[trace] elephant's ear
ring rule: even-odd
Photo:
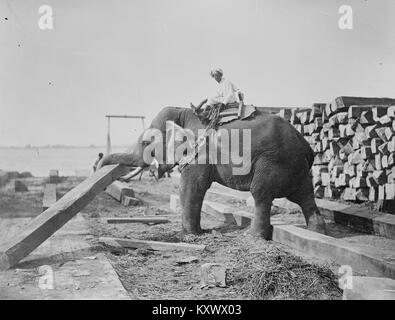
[[[166,142],[167,156],[168,162],[174,161],[175,164],[181,159],[184,154],[184,151],[190,152],[192,149],[195,142],[195,136],[192,130],[183,128],[172,121],[167,121],[166,126]]]

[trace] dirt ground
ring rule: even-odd
[[[132,299],[305,299],[341,299],[342,293],[337,284],[337,277],[332,271],[333,267],[323,262],[302,259],[292,254],[288,249],[277,243],[256,239],[245,234],[246,230],[233,226],[224,226],[210,215],[202,214],[202,227],[205,231],[202,236],[180,235],[181,225],[181,214],[170,211],[169,202],[170,194],[178,194],[178,178],[165,178],[157,182],[145,175],[141,182],[136,180],[131,183],[137,197],[143,202],[137,206],[125,207],[103,192],[81,211],[87,221],[93,237],[92,244],[100,251],[105,253]],[[30,192],[15,193],[8,187],[0,189],[0,217],[21,217],[34,216],[40,213],[45,179],[24,179]],[[206,250],[202,252],[132,250],[121,251],[105,247],[98,242],[98,238],[103,236],[173,242],[183,242],[206,245]],[[227,284],[226,288],[201,288],[201,266],[205,263],[221,263],[227,268],[226,276]],[[135,217],[149,215],[166,216],[171,223],[156,225],[134,224],[108,224],[104,219],[111,217]],[[82,178],[68,177],[57,188],[59,198],[84,179]],[[194,257],[198,261],[190,263],[183,263],[179,260]]]

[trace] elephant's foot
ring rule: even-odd
[[[315,214],[310,217],[307,225],[307,229],[311,231],[312,231],[326,235],[327,233],[326,226],[324,218],[320,215]]]
[[[246,232],[250,235],[254,237],[266,239],[264,240],[272,240],[273,230],[273,226],[270,225],[265,227],[264,228],[259,226],[251,226],[251,228]]]
[[[199,235],[203,234],[203,231],[200,226],[183,226],[181,234],[184,235],[190,234]]]

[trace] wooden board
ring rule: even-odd
[[[164,242],[143,240],[133,239],[113,238],[107,237],[100,237],[98,242],[111,246],[115,246],[119,245],[123,247],[128,248],[138,249],[138,248],[162,251],[165,250],[184,250],[201,251],[205,250],[206,246],[204,245],[199,245],[179,242],[177,243]]]
[[[170,222],[170,220],[160,217],[151,217],[121,218],[116,217],[114,218],[108,218],[106,219],[107,223],[111,224],[115,224],[134,223],[156,224],[166,223]]]
[[[0,270],[5,270],[15,265],[53,234],[90,202],[95,196],[101,192],[116,179],[124,175],[127,171],[123,165],[111,165],[103,167],[65,195],[51,207],[35,218],[30,224],[14,237],[7,242],[0,245]]]

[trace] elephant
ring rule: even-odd
[[[270,216],[272,201],[276,198],[285,198],[297,204],[301,207],[308,229],[323,233],[326,232],[325,222],[315,202],[311,173],[311,168],[314,157],[313,150],[301,134],[286,120],[276,115],[267,112],[264,108],[256,107],[255,116],[244,120],[237,120],[221,125],[220,129],[230,132],[235,129],[244,130],[249,129],[251,134],[250,149],[250,166],[248,171],[243,174],[235,175],[233,170],[236,164],[230,163],[225,164],[208,162],[201,164],[197,163],[189,164],[181,171],[180,184],[180,198],[182,213],[182,233],[199,234],[203,232],[200,225],[202,204],[206,193],[213,182],[241,191],[250,191],[255,203],[254,217],[249,230],[250,234],[269,240],[272,239],[273,228],[270,222]],[[198,136],[198,131],[205,128],[196,114],[190,108],[174,107],[164,107],[154,118],[148,130],[155,129],[165,134],[167,121],[171,121],[180,127]],[[100,166],[112,164],[123,164],[137,168],[127,176],[132,177],[149,165],[143,158],[143,154],[152,141],[144,139],[144,131],[130,153],[111,154],[103,158]],[[165,158],[159,165],[158,173],[159,177],[176,165],[172,163],[167,163]],[[243,144],[242,138],[238,141]],[[163,141],[164,145],[169,142]]]

